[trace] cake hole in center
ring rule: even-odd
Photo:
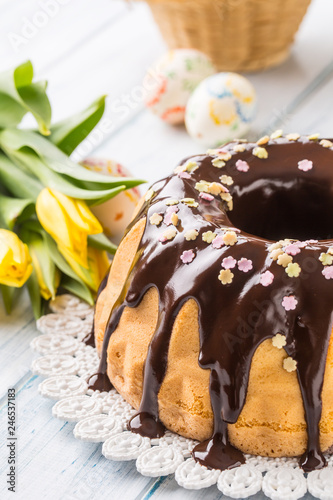
[[[286,238],[304,240],[310,239],[325,240],[333,238],[333,194],[329,180],[318,182],[297,178],[284,182],[279,179],[260,179],[247,186],[236,186],[233,194],[234,208],[228,215],[231,222],[240,229],[250,234],[274,241]]]

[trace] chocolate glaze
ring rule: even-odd
[[[131,430],[150,437],[161,435],[165,430],[159,420],[158,393],[167,371],[168,351],[173,325],[179,311],[187,300],[194,299],[199,309],[200,352],[199,363],[202,368],[211,370],[210,383],[211,402],[214,415],[214,429],[212,437],[195,448],[193,454],[195,459],[208,467],[224,469],[236,466],[245,461],[242,453],[231,446],[228,440],[227,424],[236,422],[245,403],[252,357],[260,344],[278,333],[286,336],[285,352],[297,362],[297,374],[303,400],[308,437],[307,451],[299,461],[305,471],[321,468],[326,463],[319,445],[319,424],[322,408],[321,397],[326,359],[333,319],[333,279],[326,279],[322,272],[324,268],[318,257],[332,245],[333,225],[331,215],[333,211],[333,151],[304,138],[292,143],[282,138],[267,143],[268,159],[261,159],[253,155],[254,144],[245,144],[245,151],[236,153],[233,149],[235,142],[222,147],[233,156],[222,169],[212,166],[212,156],[195,156],[190,159],[200,166],[186,179],[175,174],[153,185],[154,195],[142,208],[130,227],[145,216],[147,221],[134,264],[120,296],[111,313],[105,334],[99,373],[106,377],[108,344],[125,307],[137,307],[148,289],[155,286],[159,295],[159,316],[155,333],[150,344],[144,370],[143,394],[139,411],[129,424]],[[292,258],[302,269],[299,277],[289,277],[284,268],[271,258],[269,248],[273,241],[286,237],[305,240],[316,238],[322,241],[307,241],[301,251]],[[158,240],[168,227],[163,223],[158,226],[148,223],[153,213],[166,214],[166,200],[171,199],[193,198],[200,203],[196,208],[179,202],[177,234],[173,240],[162,243]],[[228,212],[225,202],[216,195],[211,203],[200,198],[194,184],[201,180],[218,183],[221,175],[232,176],[234,183],[228,187],[233,198],[234,209]],[[239,261],[242,257],[251,260],[254,267],[246,273],[233,268],[233,282],[224,286],[218,279],[222,261],[228,255]],[[238,231],[237,244],[217,249],[203,241],[202,234],[210,230],[222,235],[226,229]],[[294,295],[297,300],[296,309],[288,311],[282,306],[283,297]],[[273,284],[266,286],[260,284],[260,276],[268,269],[274,276]],[[184,264],[180,258],[184,250],[194,250],[195,258],[190,264]],[[304,159],[313,161],[313,169],[305,172],[298,169],[298,162]],[[183,233],[194,228],[200,233],[195,241],[186,241]],[[250,165],[248,172],[239,172],[234,164],[241,159]]]

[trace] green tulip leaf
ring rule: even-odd
[[[28,108],[33,114],[38,124],[39,130],[43,135],[49,135],[50,133],[49,127],[51,120],[51,108],[46,92],[47,84],[44,80],[43,82],[32,83],[31,85],[26,86],[19,89],[19,93]]]
[[[16,87],[18,88],[26,86],[32,83],[33,77],[33,67],[31,61],[26,61],[26,62],[22,64],[15,68],[13,74]],[[12,71],[7,72],[12,74]]]
[[[16,101],[10,96],[0,91],[0,100],[1,104],[0,111],[0,128],[11,127],[15,127],[19,123],[20,123],[23,117],[26,113],[26,110]]]
[[[36,272],[35,273],[35,269],[33,269],[32,273],[27,282],[27,287],[30,299],[32,306],[34,316],[36,320],[41,317],[42,313],[43,305],[42,307],[43,301],[40,292],[39,285]]]
[[[36,199],[43,186],[35,177],[24,171],[5,156],[0,153],[0,181],[2,185],[4,185],[11,194],[19,198],[27,198]]]
[[[0,285],[0,288],[6,312],[9,315],[11,313],[14,295],[15,295],[15,289],[16,288],[3,285]]]
[[[94,299],[90,291],[87,286],[65,275],[63,275],[61,282],[61,286],[66,290],[72,293],[88,303],[89,305],[93,306],[94,304]]]
[[[50,169],[33,151],[26,147],[26,149],[10,153],[11,159],[23,166],[39,179],[43,185],[50,188],[58,191],[72,198],[81,199],[98,204],[101,200],[105,201],[113,197],[120,192],[127,188],[123,185],[109,189],[99,190],[90,190],[78,187],[64,177]]]
[[[33,200],[29,199],[19,199],[6,196],[1,194],[0,197],[0,214],[8,229],[13,230],[16,222],[24,220],[24,218],[29,217],[34,213],[34,204]]]
[[[35,118],[41,133],[45,135],[49,134],[49,128],[51,120],[51,108],[46,93],[47,84],[43,81],[35,83],[33,81],[33,67],[30,60],[13,69],[0,73],[0,96],[7,96],[4,107],[1,107],[0,114],[0,127],[12,127],[18,125],[26,113],[30,112]]]
[[[116,252],[117,246],[112,243],[103,232],[99,234],[93,235],[89,235],[88,238],[88,245],[89,245],[100,250],[104,250],[111,254],[113,254]]]
[[[83,111],[56,124],[51,127],[51,134],[49,138],[58,148],[69,156],[76,148],[89,134],[95,127],[102,117],[105,109],[105,100],[106,96],[102,96],[91,104],[88,108]]]
[[[89,170],[83,166],[75,163],[59,149],[47,139],[38,134],[31,131],[15,129],[8,129],[0,131],[0,146],[8,156],[13,157],[14,153],[22,152],[31,150],[55,173],[60,174],[64,177],[67,177],[69,182],[73,182],[73,178],[83,189],[102,190],[114,188],[118,186],[125,186],[125,189],[139,185],[145,181],[137,179],[124,177],[117,177],[105,175]]]
[[[51,257],[47,244],[40,231],[32,231],[30,225],[29,230],[24,224],[20,230],[20,235],[22,239],[28,246],[33,262],[33,266],[35,267],[34,261],[37,260],[45,287],[50,291],[52,297],[55,297],[56,291],[56,268],[54,260]]]

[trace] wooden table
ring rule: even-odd
[[[183,128],[167,126],[147,111],[137,97],[145,71],[154,60],[165,51],[165,45],[146,5],[138,2],[129,3],[118,0],[52,0],[53,9],[45,16],[42,6],[48,1],[26,0],[0,0],[0,70],[5,69],[29,58],[33,60],[37,77],[49,79],[49,92],[56,120],[82,108],[99,95],[106,93],[110,96],[103,125],[75,156],[76,160],[90,154],[117,159],[137,175],[151,182],[167,174],[182,157],[202,151],[189,137]],[[7,388],[15,386],[18,392],[18,492],[15,497],[23,500],[118,499],[132,500],[163,499],[215,499],[222,498],[215,486],[203,492],[186,491],[178,487],[173,477],[154,479],[146,478],[137,473],[132,462],[117,463],[106,460],[101,454],[101,446],[75,440],[72,433],[73,425],[51,418],[52,401],[44,400],[37,392],[40,378],[32,375],[29,369],[33,356],[28,344],[37,333],[27,298],[25,295],[8,318],[1,307],[0,313],[0,360],[2,385],[0,410],[2,437],[6,430]],[[250,134],[256,137],[269,130],[282,127],[289,132],[318,132],[327,137],[333,137],[333,0],[314,0],[299,33],[288,60],[278,68],[248,76],[258,91],[260,112]],[[1,444],[1,499],[13,498],[4,485],[7,471],[5,440]],[[122,114],[118,107],[125,100],[129,103]]]

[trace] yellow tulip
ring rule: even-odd
[[[70,254],[65,255],[65,249],[58,249],[62,252],[69,264],[77,275],[94,291],[97,291],[100,284],[102,280],[105,276],[110,266],[110,263],[106,252],[96,249],[97,248],[88,247],[88,268],[84,268],[75,261]]]
[[[32,271],[31,259],[27,245],[22,242],[15,233],[8,230],[0,229],[0,284],[15,287],[19,287],[23,286],[30,276]]]
[[[55,190],[44,188],[38,196],[36,204],[36,210],[38,218],[42,226],[52,237],[57,243],[59,250],[70,264],[68,257],[84,268],[88,268],[87,239],[88,235],[93,235],[103,232],[102,226],[89,209],[84,201],[71,198]]]

